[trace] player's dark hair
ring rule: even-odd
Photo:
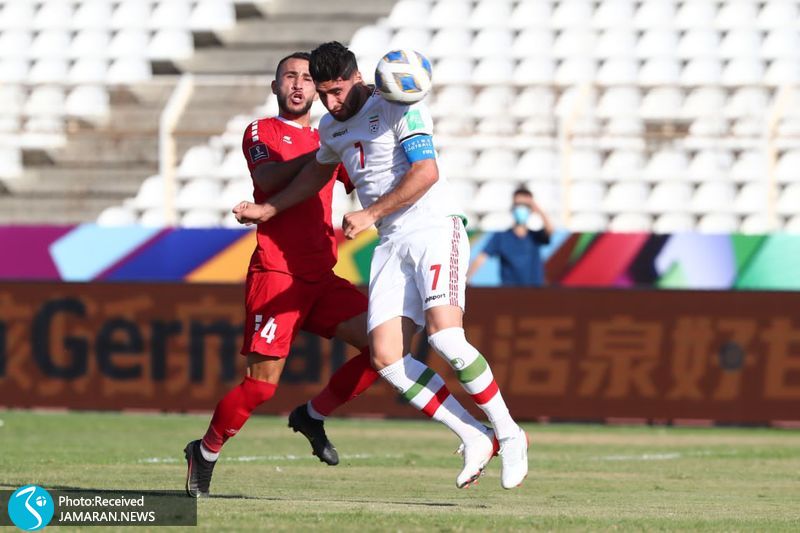
[[[280,77],[281,68],[284,64],[286,62],[291,59],[299,59],[311,62],[310,61],[310,54],[306,52],[301,52],[297,51],[281,59],[278,63],[276,68],[276,72],[275,76],[276,80]]]
[[[533,193],[530,190],[523,186],[522,186],[518,188],[513,192],[513,196],[522,195],[530,197],[533,197]]]
[[[340,79],[349,79],[358,68],[355,54],[342,44],[336,41],[332,41],[320,45],[311,52],[309,69],[312,77],[315,82],[322,82]]]

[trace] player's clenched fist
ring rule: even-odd
[[[275,209],[269,204],[257,204],[247,201],[242,201],[231,210],[239,223],[247,226],[266,222],[275,215]]]
[[[375,218],[366,210],[358,210],[360,211],[351,212],[344,215],[343,220],[342,227],[344,234],[347,239],[354,239],[358,234],[371,226],[375,223]]]

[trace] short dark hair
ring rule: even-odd
[[[522,195],[526,196],[533,197],[533,193],[530,190],[523,186],[520,187],[519,187],[513,192],[513,196]]]
[[[349,79],[358,68],[356,58],[353,52],[339,42],[335,41],[331,41],[320,45],[311,52],[309,69],[312,77],[315,82],[319,82],[330,81],[340,79]]]
[[[299,59],[311,62],[310,61],[310,54],[306,52],[300,52],[298,51],[286,56],[279,61],[276,68],[275,74],[275,78],[278,79],[280,74],[281,68],[284,64],[286,62],[291,59]]]

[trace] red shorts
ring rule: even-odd
[[[328,338],[333,337],[339,324],[367,311],[368,306],[367,299],[353,284],[331,272],[316,282],[307,282],[284,273],[268,271],[248,273],[246,283],[246,318],[242,354],[257,353],[267,356],[285,357],[289,354],[292,343],[300,329]]]

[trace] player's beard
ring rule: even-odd
[[[278,106],[281,114],[287,114],[297,116],[302,116],[307,114],[310,110],[313,104],[313,99],[307,99],[299,106],[293,106],[290,102],[291,93],[278,98]]]

